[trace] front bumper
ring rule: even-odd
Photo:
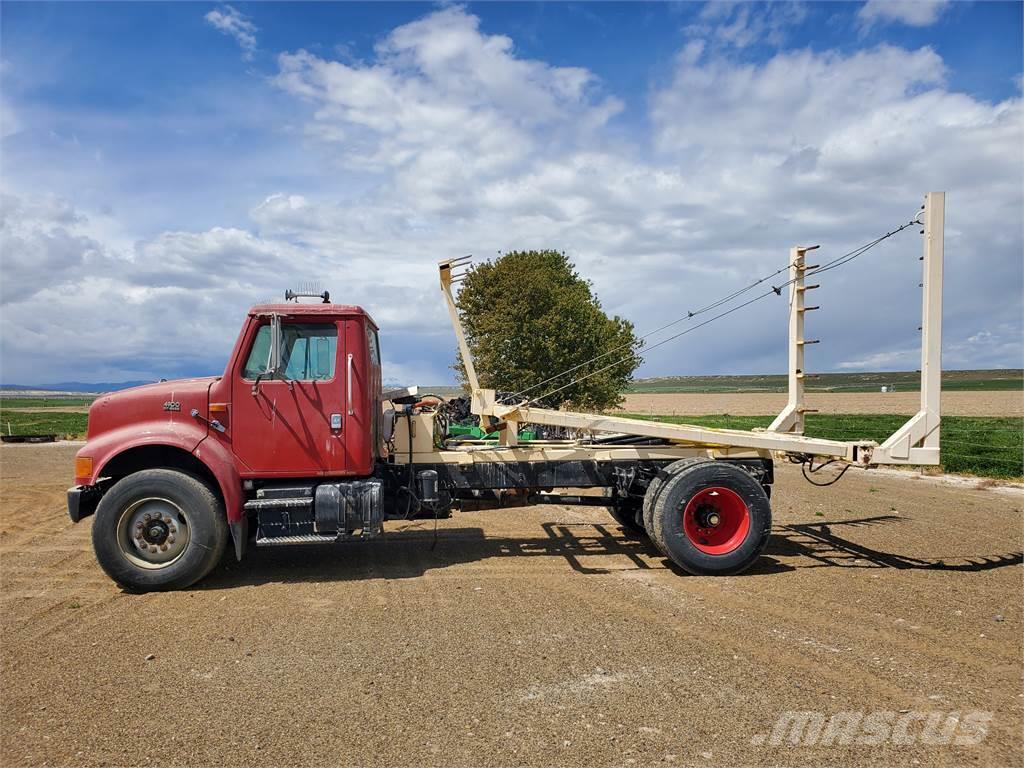
[[[76,523],[93,514],[102,495],[102,491],[99,486],[75,486],[67,489],[68,514],[72,521]]]

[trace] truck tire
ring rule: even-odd
[[[734,575],[746,570],[759,558],[768,541],[771,527],[771,511],[768,497],[760,483],[743,469],[727,462],[711,461],[696,463],[677,472],[662,487],[654,503],[652,538],[673,562],[689,573],[695,575]]]
[[[665,483],[675,475],[690,466],[703,462],[709,462],[714,460],[706,456],[695,456],[676,461],[662,468],[649,484],[643,499],[642,518],[644,527],[655,546],[666,556],[669,556],[663,545],[656,540],[654,531],[653,514],[654,506],[658,496]]]
[[[603,496],[609,499],[608,510],[613,519],[625,530],[628,535],[641,536],[646,534],[642,521],[642,511],[641,500],[633,497],[619,498],[617,502],[610,501],[615,496],[612,488],[603,488]]]
[[[228,540],[228,527],[222,503],[207,485],[193,475],[169,469],[148,469],[131,474],[118,481],[103,497],[98,506],[92,530],[93,546],[100,565],[113,580],[126,589],[140,592],[170,590],[187,587],[207,575],[220,561]]]

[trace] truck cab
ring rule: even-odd
[[[100,564],[119,584],[140,589],[175,588],[194,582],[216,565],[230,538],[240,559],[250,534],[249,519],[263,509],[263,538],[274,539],[276,533],[319,536],[342,527],[349,533],[343,502],[350,496],[379,496],[379,479],[360,484],[358,479],[371,477],[383,451],[380,352],[377,325],[363,308],[326,302],[317,304],[290,302],[258,305],[249,310],[222,376],[162,382],[103,395],[90,408],[86,443],[75,456],[75,486],[68,491],[69,514],[76,521],[96,512],[92,535]],[[294,525],[313,505],[318,488],[322,496],[333,496],[336,503],[324,502],[325,518],[320,524]],[[370,535],[379,525],[379,519],[365,520],[368,509],[355,508]]]
[[[378,332],[373,320],[359,307],[328,304],[310,305],[280,304],[255,306],[250,312],[225,373],[210,389],[210,418],[219,420],[222,429],[213,428],[208,438],[229,446],[242,478],[252,478],[369,475],[380,452],[379,429],[381,374]],[[275,337],[279,347],[277,373],[266,373],[274,367]]]

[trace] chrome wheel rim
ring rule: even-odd
[[[134,502],[126,507],[119,518],[117,536],[119,547],[124,557],[138,567],[151,570],[166,568],[181,558],[187,549],[190,541],[190,526],[188,517],[184,510],[171,500],[161,497],[148,497]]]

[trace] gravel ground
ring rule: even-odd
[[[627,539],[603,510],[548,507],[457,514],[440,523],[435,546],[431,522],[389,523],[389,536],[378,544],[258,551],[244,563],[225,566],[192,591],[135,596],[122,593],[99,571],[89,546],[89,522],[74,526],[67,519],[63,501],[75,445],[0,447],[0,649],[0,761],[4,765],[364,765],[368,766],[587,765],[1019,765],[1024,762],[1022,664],[1022,492],[1018,489],[965,487],[893,474],[852,472],[838,485],[817,490],[783,466],[776,489],[774,535],[763,561],[748,575],[715,579],[681,576],[643,542]],[[911,744],[773,746],[769,735],[778,716],[790,710],[822,713],[992,713],[987,732],[977,746],[922,744],[920,722],[909,729]]]

